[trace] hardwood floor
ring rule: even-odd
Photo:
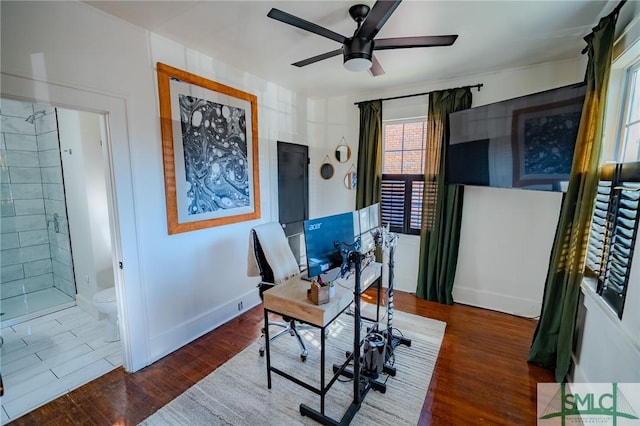
[[[397,310],[445,321],[447,327],[434,374],[422,409],[419,425],[461,425],[485,423],[495,425],[536,425],[536,386],[538,382],[553,382],[553,373],[525,362],[536,321],[458,304],[449,306],[428,302],[406,293],[396,292],[394,303]],[[249,345],[259,336],[263,318],[261,308],[257,307],[138,372],[130,374],[119,368],[98,379],[91,382],[14,421],[11,425],[56,425],[60,424],[105,425],[135,425],[159,409]],[[369,292],[364,298],[374,298]]]

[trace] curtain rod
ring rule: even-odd
[[[628,0],[620,0],[616,6],[608,16],[614,15],[618,15],[618,17],[621,10],[621,9],[625,4]],[[586,45],[581,52],[581,54],[586,54],[589,50],[589,45]],[[591,33],[589,34],[593,34],[593,30],[595,30],[594,26]],[[614,38],[614,44],[616,40]],[[617,16],[616,19],[617,21]]]
[[[432,90],[432,91],[420,93],[406,95],[402,95],[398,96],[364,101],[355,102],[354,105],[358,105],[362,103],[376,101],[384,101],[393,100],[412,97],[419,96],[428,95],[438,90]],[[481,82],[478,84],[459,87],[462,88],[477,88],[480,92],[480,88],[484,86]]]
[[[621,9],[627,1],[628,0],[621,0],[618,4],[614,9],[613,12],[615,13],[619,13]]]

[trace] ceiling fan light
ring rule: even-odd
[[[363,71],[369,69],[372,65],[372,61],[367,58],[363,58],[357,57],[355,58],[351,58],[344,61],[344,68],[348,70],[348,71],[357,72]]]
[[[343,61],[344,68],[350,71],[357,72],[363,71],[369,69],[372,65],[372,54],[374,46],[373,42],[364,38],[350,38],[345,41],[343,48],[344,62]]]

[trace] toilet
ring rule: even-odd
[[[93,298],[93,303],[98,311],[106,315],[104,340],[107,342],[114,342],[119,340],[118,317],[116,298],[115,287],[112,287],[96,292]]]

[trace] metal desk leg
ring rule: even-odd
[[[320,373],[321,383],[321,402],[320,411],[324,416],[325,404],[325,391],[326,393],[325,384],[325,327],[321,327],[321,364],[320,369],[321,369]]]
[[[271,389],[271,376],[270,353],[269,331],[268,318],[268,311],[264,308],[264,331],[265,343],[266,355],[267,371],[267,375],[268,389]]]
[[[377,296],[376,315],[376,323],[380,323],[380,311],[382,287],[382,272],[381,270],[381,275],[378,279],[377,290]]]

